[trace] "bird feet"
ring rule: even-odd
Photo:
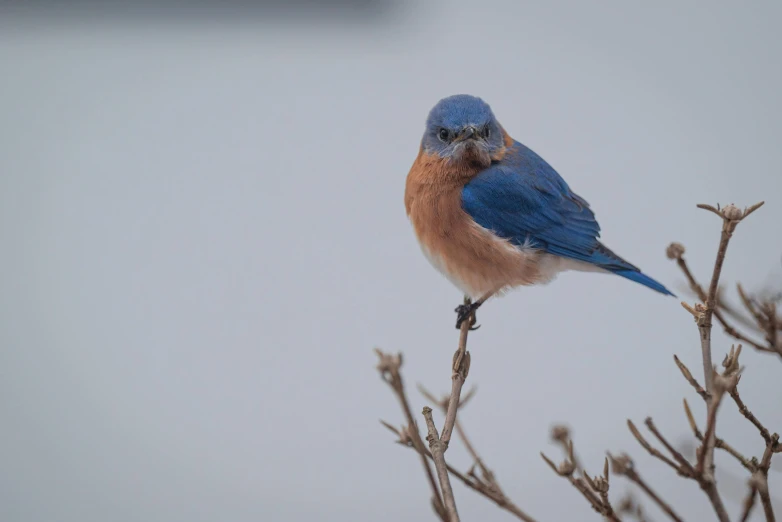
[[[474,302],[466,298],[464,303],[456,307],[455,311],[457,315],[456,329],[460,329],[464,321],[469,321],[469,330],[473,331],[478,329],[481,325],[476,325],[476,312],[483,302]]]

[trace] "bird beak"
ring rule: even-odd
[[[454,142],[461,142],[470,139],[476,139],[479,135],[478,130],[473,126],[468,126],[464,128],[454,140]]]

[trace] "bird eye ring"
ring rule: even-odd
[[[491,133],[490,126],[488,126],[488,125],[484,127],[482,131],[483,137],[487,139],[489,138]]]
[[[450,134],[448,130],[444,128],[440,128],[438,132],[438,136],[441,141],[447,141],[447,140]]]

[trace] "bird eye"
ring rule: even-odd
[[[482,136],[487,139],[490,137],[491,133],[490,126],[486,125],[482,130]]]
[[[450,134],[448,130],[444,128],[441,128],[438,132],[438,136],[441,141],[447,141],[449,137],[449,133]]]

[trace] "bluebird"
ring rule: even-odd
[[[643,285],[665,295],[673,295],[669,290],[599,242],[600,228],[587,201],[573,192],[560,175],[535,152],[511,138],[496,119],[489,105],[479,98],[468,95],[454,95],[439,101],[429,113],[419,153],[407,177],[405,195],[406,211],[423,252],[432,264],[466,295],[465,303],[457,308],[457,329],[467,318],[474,324],[476,310],[489,298],[515,287],[549,283],[560,272],[570,270],[612,273]]]

